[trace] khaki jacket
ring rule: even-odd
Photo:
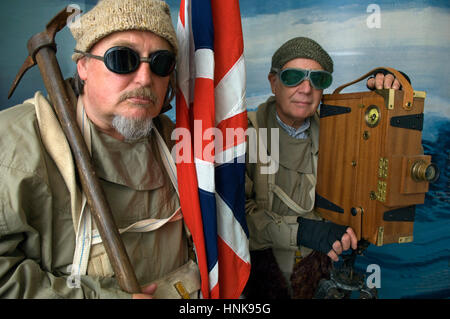
[[[312,249],[297,246],[298,216],[314,219],[320,219],[319,215],[313,210],[314,198],[310,193],[314,193],[315,183],[310,177],[316,174],[314,164],[317,160],[318,152],[318,116],[311,117],[311,125],[308,139],[296,139],[288,135],[278,123],[275,114],[275,97],[270,97],[267,101],[259,106],[255,115],[249,114],[249,128],[257,126],[261,128],[268,128],[267,147],[269,155],[272,149],[271,128],[277,128],[279,133],[279,167],[274,177],[275,183],[291,200],[302,207],[307,207],[306,212],[300,214],[289,207],[275,194],[271,191],[272,187],[268,183],[269,176],[260,172],[261,163],[251,163],[247,153],[246,178],[246,211],[247,221],[250,233],[250,250],[259,250],[271,247],[279,265],[287,280],[289,280],[295,258],[300,256],[304,257],[310,253]],[[272,200],[268,199],[272,196]]]
[[[28,102],[0,112],[0,283],[0,298],[130,298],[129,294],[121,291],[114,277],[81,275],[79,288],[71,288],[68,282],[75,246],[75,235],[71,212],[70,195],[61,175],[42,143],[34,105]],[[98,131],[90,123],[92,135],[92,154],[93,162],[118,227],[123,228],[140,220],[150,218],[168,218],[179,206],[177,195],[161,162],[154,134],[150,138],[131,143],[118,141]],[[188,259],[188,246],[182,220],[166,224],[156,231],[145,233],[124,233],[122,238],[140,284],[144,285],[164,276],[186,263]],[[154,121],[161,135],[171,149],[170,135],[174,125],[166,116],[161,115]]]

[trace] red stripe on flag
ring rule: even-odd
[[[248,112],[244,111],[220,122],[216,127],[221,130],[223,139],[223,149],[221,150],[217,149],[216,152],[219,152],[235,146],[241,143],[245,142],[246,137],[245,132],[247,128],[247,124],[248,122],[247,117],[247,113]],[[231,132],[233,136],[229,137]]]
[[[209,298],[209,289],[208,272],[205,243],[203,233],[203,226],[200,205],[197,191],[198,187],[195,166],[193,159],[193,155],[191,152],[191,160],[187,163],[181,163],[177,160],[177,177],[178,181],[183,181],[178,183],[180,204],[185,222],[192,235],[195,246],[197,256],[197,260],[201,277],[201,288],[204,298]],[[183,95],[178,92],[177,97],[176,119],[176,128],[190,128],[189,121],[189,110]],[[188,146],[192,148],[191,142]]]
[[[243,39],[241,21],[239,6],[239,2],[237,1],[212,0],[212,12],[214,27],[214,39],[215,69],[214,80],[215,86],[220,82],[225,75],[233,66],[243,53]]]
[[[239,297],[245,286],[250,272],[250,264],[243,261],[243,260],[236,256],[235,252],[219,237],[218,238],[219,264],[219,278],[226,278],[227,284],[225,285],[220,285],[220,294],[221,298],[230,299],[240,298]]]
[[[185,0],[181,0],[180,6],[180,10],[179,14],[180,20],[184,28],[185,26]]]
[[[211,289],[210,294],[210,298],[213,299],[217,299],[221,298],[220,293],[219,283],[218,283]]]

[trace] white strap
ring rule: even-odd
[[[292,210],[299,215],[303,215],[307,213],[311,212],[314,207],[315,187],[312,188],[309,193],[311,200],[312,198],[311,206],[308,210],[308,208],[304,208],[299,205],[294,201],[277,185],[273,183],[274,184],[269,184],[269,191],[272,192],[278,196],[283,202],[285,204]],[[311,174],[307,174],[308,179],[312,180],[311,179],[308,175],[313,175]]]
[[[82,193],[80,202],[80,193],[76,184],[75,175],[75,168],[68,143],[54,112],[51,106],[41,93],[37,92],[33,100],[28,102],[34,103],[39,127],[43,143],[46,149],[58,168],[70,193],[72,217],[74,221],[79,217],[75,215],[84,209],[86,200]],[[72,275],[78,275],[87,268],[87,261],[84,256],[89,256],[90,244],[90,236],[81,237],[77,235],[77,246],[82,248],[76,250],[73,264],[71,269]],[[90,230],[92,226],[92,222],[90,218],[86,218],[78,223],[74,223],[74,229],[77,234],[84,233],[85,230]]]
[[[83,193],[82,204],[82,208],[76,234],[76,243],[72,266],[71,273],[73,275],[77,275],[77,276],[86,274],[89,260],[91,245],[92,247],[92,218],[89,207],[86,203],[87,203],[85,195]]]
[[[165,168],[177,193],[179,197],[177,178],[176,166],[173,158],[171,153],[165,143],[161,136],[156,128],[155,127],[154,131],[157,138],[156,140],[157,142],[158,148],[160,152],[162,161]]]
[[[167,223],[176,221],[182,219],[183,217],[181,213],[181,208],[178,208],[170,217],[163,219],[153,219],[151,218],[139,221],[125,228],[119,229],[120,234],[127,232],[148,232],[153,231],[158,229]],[[103,242],[99,234],[98,230],[94,230],[92,237],[92,245],[94,245]]]
[[[311,211],[314,207],[315,199],[315,195],[316,177],[312,174],[305,174],[307,178],[313,186],[310,191],[309,194],[311,201],[311,207],[305,209],[299,205],[288,196],[275,182],[275,178],[276,174],[272,173],[267,175],[268,181],[268,207],[271,212],[273,208],[273,198],[274,194],[278,196],[283,202],[286,205],[292,210],[298,214],[303,215]],[[264,148],[263,144],[260,142],[260,147]],[[267,154],[267,150],[264,150],[263,154]],[[269,158],[271,156],[265,155]]]
[[[93,230],[94,225],[89,207],[85,194],[80,192],[76,184],[75,177],[75,167],[70,152],[69,146],[54,112],[48,101],[44,98],[40,92],[37,92],[34,98],[26,102],[34,103],[38,120],[39,127],[44,145],[60,171],[67,186],[70,192],[72,216],[74,221],[74,228],[76,235],[76,244],[71,271],[72,275],[82,275],[86,274],[89,260],[91,245],[102,242],[97,230]],[[146,232],[155,230],[161,227],[168,222],[173,222],[182,218],[181,210],[179,207],[170,217],[163,219],[148,219],[140,221],[123,229],[119,230],[120,233],[127,232]],[[168,149],[159,133],[155,129],[158,145],[163,163],[178,194],[176,175],[176,169],[175,164]],[[77,121],[89,151],[91,154],[91,131],[81,98],[79,98],[76,111],[77,117]],[[81,194],[81,202],[79,199]]]
[[[24,103],[28,102],[34,104],[40,133],[44,146],[50,156],[54,161],[69,191],[71,200],[71,210],[73,220],[78,220],[78,216],[74,215],[81,210],[81,195],[76,183],[75,174],[75,168],[69,144],[64,134],[54,111],[52,107],[44,96],[38,90],[33,99],[26,100]],[[77,231],[77,223],[74,223],[74,231]]]
[[[86,195],[82,191],[82,199],[81,212],[78,220],[78,224],[76,230],[76,243],[72,267],[71,271],[72,275],[86,275],[92,243],[92,225],[93,227],[92,217],[89,206],[87,203]],[[76,112],[77,118],[77,122],[90,154],[92,154],[91,143],[91,136],[90,127],[81,98],[78,99]]]
[[[306,209],[300,206],[293,200],[275,183],[275,179],[276,173],[267,174],[268,180],[268,206],[270,212],[273,208],[273,197],[275,193],[278,196],[280,200],[292,210],[298,214],[303,215],[312,211],[314,207],[315,201],[315,196],[316,180],[315,173],[317,164],[317,158],[315,155],[313,158],[313,174],[305,174],[306,177],[310,182],[313,186],[310,191],[309,194],[311,201],[311,207]],[[260,155],[266,162],[273,161],[265,148],[263,143],[259,140],[259,145],[262,149]],[[256,122],[256,114],[254,115],[252,114],[251,120],[258,132],[258,127],[252,121]]]
[[[82,275],[86,274],[88,265],[91,246],[103,242],[97,229],[93,229],[94,224],[92,221],[92,216],[84,192],[82,195],[82,207],[76,234],[76,244],[72,269],[72,275]],[[152,218],[139,221],[123,229],[119,229],[119,233],[132,232],[149,232],[158,229],[167,223],[176,221],[182,219],[181,208],[178,208],[170,217],[163,219],[156,219]],[[157,145],[160,152],[163,164],[178,194],[176,171],[176,167],[173,159],[164,141],[156,129],[154,129],[157,139]],[[77,107],[77,121],[89,151],[91,154],[91,136],[90,127],[88,120],[81,98],[79,97]]]
[[[179,207],[170,217],[162,219],[157,219],[151,218],[139,221],[125,228],[118,229],[120,234],[127,232],[148,232],[156,230],[164,225],[168,222],[173,222],[179,220],[183,218],[181,211],[181,207]],[[177,179],[176,172],[176,167],[173,159],[164,141],[156,129],[154,131],[156,135],[158,148],[161,154],[162,161],[165,168],[178,195]],[[103,242],[97,229],[94,229],[92,237],[92,245],[94,245]]]

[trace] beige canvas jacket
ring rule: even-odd
[[[0,112],[0,289],[0,298],[130,298],[129,294],[121,291],[113,275],[97,276],[81,275],[79,288],[71,288],[68,284],[70,269],[73,260],[75,245],[75,236],[69,192],[58,169],[44,147],[40,134],[34,105],[28,102]],[[118,141],[98,131],[90,123],[92,136],[92,156],[96,172],[104,189],[118,227],[123,228],[145,218],[168,218],[179,206],[177,195],[163,167],[153,132],[150,138],[131,143]],[[164,276],[186,263],[188,259],[187,239],[182,220],[166,224],[156,231],[145,233],[126,233],[122,235],[123,240],[140,284],[144,285]],[[162,137],[171,149],[170,135],[174,125],[166,116],[160,115],[155,121]],[[95,255],[95,249],[90,253]]]
[[[314,197],[309,196],[314,193],[315,181],[310,178],[315,176],[314,158],[317,162],[318,150],[318,116],[311,117],[311,125],[308,139],[296,139],[288,135],[278,124],[275,114],[275,97],[270,97],[267,101],[259,106],[255,114],[249,114],[249,127],[268,128],[267,148],[270,155],[271,147],[271,133],[270,128],[278,128],[279,136],[279,167],[274,177],[275,185],[281,189],[292,201],[302,207],[307,207],[306,212],[299,213],[288,206],[272,190],[272,186],[268,185],[269,176],[260,172],[261,163],[251,163],[247,156],[246,179],[246,211],[247,221],[250,233],[250,250],[258,250],[271,247],[279,265],[285,276],[289,280],[296,254],[299,249],[303,258],[310,253],[312,249],[297,246],[298,216],[314,219],[321,219],[312,208],[314,204]],[[268,200],[272,195],[272,201]]]

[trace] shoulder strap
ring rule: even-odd
[[[315,189],[316,181],[315,174],[306,174],[307,179],[313,186],[310,191],[311,203],[311,207],[304,208],[298,204],[287,195],[275,182],[276,174],[272,173],[273,174],[264,174],[268,176],[264,181],[266,182],[268,210],[272,211],[273,202],[274,194],[288,207],[293,211],[299,215],[304,215],[308,213],[313,209],[314,205],[315,193]],[[259,142],[259,127],[257,121],[257,112],[248,112],[248,118],[251,123],[256,130],[257,140]],[[317,166],[316,163],[317,158],[315,155],[313,159],[313,164],[314,168]],[[258,160],[256,169],[258,174],[259,174],[260,163]],[[264,143],[258,142],[260,147],[264,147]],[[267,150],[264,149],[265,154],[268,154]]]
[[[120,233],[131,232],[148,232],[156,230],[164,225],[169,222],[173,222],[182,219],[181,208],[178,208],[172,215],[167,218],[163,219],[147,219],[139,221],[125,228],[119,230]],[[156,128],[154,126],[154,130],[156,137],[157,145],[160,152],[162,161],[164,166],[175,189],[178,195],[176,168],[175,163],[163,139]],[[94,230],[92,238],[93,238],[92,245],[97,244],[102,241],[100,236],[97,230]]]
[[[36,114],[39,128],[43,144],[50,156],[54,161],[63,178],[64,181],[69,191],[71,200],[71,210],[73,220],[78,220],[76,215],[81,209],[81,193],[76,183],[75,172],[75,166],[67,139],[66,139],[59,122],[51,106],[46,98],[38,90],[33,99],[28,100],[35,105]],[[77,231],[77,223],[74,223],[74,230]]]
[[[264,181],[257,186],[261,189],[260,194],[265,194],[263,195],[268,197],[266,197],[265,201],[267,204],[266,210],[270,211],[272,210],[273,198],[273,192],[270,191],[270,184],[274,182],[275,178],[275,173],[270,174],[263,174],[267,177],[263,179],[258,179]],[[257,119],[257,114],[256,110],[251,112],[247,112],[248,119],[252,125],[256,132],[256,142],[258,146],[263,149],[261,151],[257,150],[257,154],[261,155],[265,155],[269,157],[267,150],[265,147],[264,143],[260,140],[259,127]],[[256,158],[256,174],[261,174],[261,168],[262,164],[258,155]]]
[[[176,191],[179,197],[179,194],[177,182],[177,177],[176,166],[173,158],[171,153],[168,148],[165,142],[161,136],[156,128],[157,127],[154,127],[154,131],[156,136],[156,140],[163,164]]]

